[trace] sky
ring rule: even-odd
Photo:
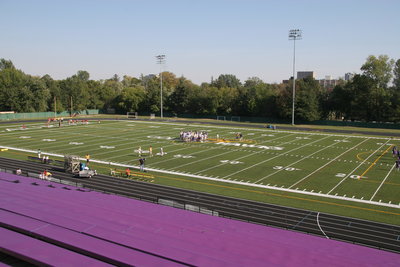
[[[360,68],[369,55],[387,55],[395,60],[400,59],[400,0],[196,0],[6,0],[0,0],[0,57],[12,61],[16,67],[28,74],[40,76],[48,74],[55,79],[64,79],[75,74],[80,70],[88,71],[93,80],[109,79],[115,74],[121,77],[127,75],[135,77],[160,72],[155,56],[163,54],[167,58],[162,70],[172,72],[178,77],[183,76],[197,84],[208,82],[222,74],[233,74],[243,82],[250,77],[257,77],[268,83],[278,83],[292,76],[294,43],[288,39],[289,29],[302,29],[302,40],[296,40],[296,71],[315,71],[317,79],[323,79],[327,74],[337,79],[348,72],[361,73]]]

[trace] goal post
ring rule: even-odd
[[[130,119],[137,119],[138,117],[138,112],[127,112],[127,118]]]
[[[217,116],[217,120],[224,120],[225,121],[226,120],[226,116]]]
[[[231,121],[235,121],[240,122],[240,116],[232,116],[231,119]]]

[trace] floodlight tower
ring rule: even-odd
[[[157,57],[156,55],[157,63],[158,64],[160,64],[160,110],[161,112],[160,117],[163,118],[163,90],[162,73],[162,67],[165,62],[165,55],[158,55]]]
[[[292,111],[292,125],[295,125],[294,112],[295,114],[295,79],[296,81],[295,72],[295,44],[296,40],[301,40],[302,38],[302,31],[298,29],[293,29],[289,31],[289,40],[293,40],[294,41],[294,45],[293,64],[293,91],[292,89],[293,94]]]

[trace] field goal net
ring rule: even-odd
[[[217,120],[224,120],[225,121],[226,120],[226,116],[217,116]]]
[[[231,121],[235,121],[240,122],[240,116],[232,116],[231,119]]]
[[[127,118],[130,119],[137,119],[138,117],[138,112],[127,112]]]

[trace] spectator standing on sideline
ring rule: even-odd
[[[144,168],[145,158],[141,158],[139,159],[140,171],[144,172]]]

